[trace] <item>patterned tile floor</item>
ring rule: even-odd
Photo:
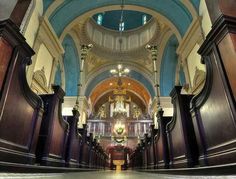
[[[70,173],[51,173],[47,174],[41,173],[28,174],[8,173],[0,173],[0,179],[236,179],[236,175],[232,176],[189,176],[175,175],[157,174],[149,173],[145,173],[130,171],[123,171],[116,173],[118,172],[112,171],[105,171],[103,172],[90,172]]]

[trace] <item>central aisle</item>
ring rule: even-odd
[[[200,179],[211,179],[215,178],[220,179],[229,179],[236,178],[235,176],[190,176],[172,175],[144,173],[132,171],[122,171],[118,173],[114,171],[102,171],[100,172],[90,172],[64,173],[60,173],[52,174],[54,173],[44,174],[27,174],[7,173],[0,173],[0,179],[8,179],[6,178],[13,179],[15,178],[20,179],[70,179]]]

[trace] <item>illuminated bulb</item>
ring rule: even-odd
[[[147,44],[146,47],[146,49],[151,49],[151,45]]]
[[[93,44],[89,44],[88,47],[91,48],[93,47]]]
[[[120,70],[122,69],[122,65],[120,63],[118,66],[119,71]]]
[[[117,73],[116,69],[112,69],[111,68],[110,73],[115,74],[113,73]]]
[[[125,73],[129,73],[131,71],[127,68],[125,68],[124,71]]]

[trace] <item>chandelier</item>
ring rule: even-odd
[[[120,77],[125,76],[131,71],[127,68],[124,68],[121,63],[119,64],[118,64],[116,69],[112,69],[111,68],[110,73],[113,75],[118,77],[119,78],[118,81],[120,80]],[[122,47],[122,34],[124,30],[124,23],[123,19],[124,9],[124,0],[121,0],[121,13],[119,25],[119,29],[120,35],[119,39],[120,47],[120,53],[121,55]]]
[[[122,68],[124,67],[120,64],[118,64],[116,69],[111,69],[110,72],[112,75],[119,77],[125,76],[131,71],[127,68]]]

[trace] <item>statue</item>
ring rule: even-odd
[[[97,116],[101,119],[102,118],[106,118],[106,110],[105,105],[102,105],[99,109]]]

